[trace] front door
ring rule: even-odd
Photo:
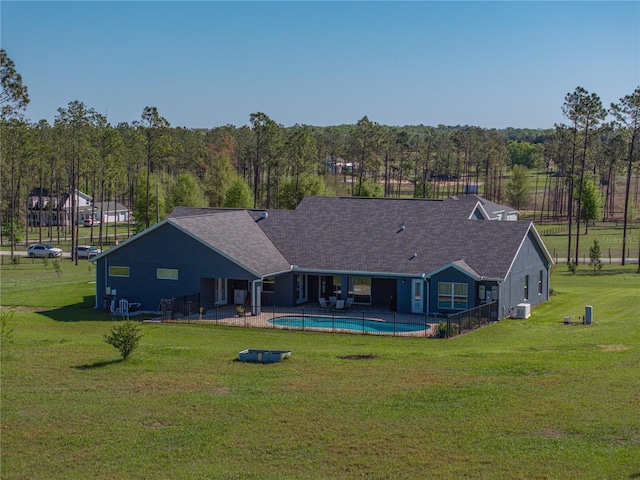
[[[412,296],[411,313],[423,313],[423,297],[424,281],[421,279],[412,279]]]
[[[228,303],[227,296],[227,279],[215,278],[215,301],[216,305],[225,305]]]

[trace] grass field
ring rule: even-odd
[[[586,235],[584,225],[581,225],[580,248],[580,263],[589,263],[589,250],[593,245],[594,239],[598,241],[601,251],[601,260],[607,264],[609,258],[620,258],[622,251],[623,224],[616,225],[612,222],[599,222],[594,226],[590,226]],[[558,257],[563,258],[567,256],[567,250],[568,228],[566,224],[549,225],[545,224],[541,225],[535,225],[541,235],[550,253],[554,258]],[[630,226],[627,232],[627,258],[637,262],[639,254],[640,240],[640,231],[635,224]],[[572,240],[572,255],[575,255],[575,227],[574,225]]]
[[[450,340],[378,337],[191,325],[140,325],[144,333],[140,348],[125,361],[102,339],[114,322],[93,309],[93,273],[86,263],[77,267],[67,260],[58,274],[40,262],[2,267],[2,306],[15,306],[12,338],[2,340],[1,360],[2,479],[131,479],[135,478],[288,479],[366,478],[381,479],[640,479],[640,277],[633,267],[607,266],[600,275],[588,275],[586,269],[573,277],[559,266],[551,279],[557,295],[534,310],[529,320],[506,320]],[[247,348],[287,349],[293,352],[291,359],[274,365],[248,364],[235,361],[238,351]],[[594,306],[594,325],[563,325],[563,316],[583,314],[585,303]],[[349,360],[351,355],[373,355],[369,360]]]

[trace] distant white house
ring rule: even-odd
[[[52,194],[45,189],[35,187],[27,198],[28,220],[30,226],[46,226],[69,225],[71,217],[71,195],[67,194],[58,195]],[[128,208],[114,200],[94,203],[92,197],[76,189],[75,197],[76,217],[76,223],[83,223],[86,219],[91,219],[105,223],[125,222],[129,220],[130,213]]]
[[[48,226],[65,225],[69,224],[71,217],[71,209],[72,197],[69,193],[59,194],[54,194],[43,188],[34,188],[27,197],[28,224],[31,226]],[[92,197],[76,189],[75,194],[75,205],[78,212],[91,204]]]

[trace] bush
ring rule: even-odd
[[[437,336],[440,338],[445,338],[454,336],[458,334],[458,329],[456,324],[450,323],[448,333],[447,330],[447,321],[439,321],[437,328]]]
[[[131,321],[125,321],[115,325],[109,335],[104,335],[105,342],[113,346],[119,350],[123,360],[126,360],[129,355],[138,347],[142,333],[137,324]]]

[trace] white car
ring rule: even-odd
[[[100,224],[100,221],[96,219],[92,219],[88,218],[90,219],[86,219],[83,221],[83,225],[86,227],[96,226]]]
[[[27,252],[28,258],[46,258],[44,257],[52,258],[61,257],[63,253],[61,249],[57,248],[52,245],[48,244],[34,244],[29,247]]]
[[[74,253],[73,257],[75,257],[77,251],[77,258],[80,259],[84,258],[89,259],[96,256],[102,252],[102,250],[94,246],[81,245],[81,246],[74,247],[73,253]]]

